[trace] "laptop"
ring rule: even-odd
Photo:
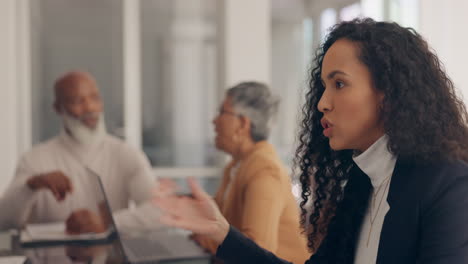
[[[96,180],[96,185],[99,186],[99,190],[102,194],[104,198],[105,212],[110,218],[111,229],[115,230],[127,263],[133,263],[137,264],[144,263],[155,263],[182,260],[197,260],[196,263],[209,263],[212,256],[208,253],[195,242],[189,238],[187,232],[177,228],[166,227],[143,234],[135,235],[127,235],[119,231],[116,225],[100,176],[89,168],[86,168]]]

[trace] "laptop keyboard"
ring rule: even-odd
[[[125,239],[125,247],[132,252],[132,254],[140,258],[146,258],[163,256],[167,256],[171,254],[169,250],[159,242],[154,240],[144,239],[133,238],[131,239]]]

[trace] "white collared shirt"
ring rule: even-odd
[[[365,174],[370,178],[373,188],[369,203],[359,236],[354,263],[363,264],[372,264],[376,263],[381,232],[385,216],[390,208],[387,200],[389,188],[396,161],[396,157],[388,150],[388,136],[384,135],[360,155],[353,157],[354,161]]]

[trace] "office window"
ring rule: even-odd
[[[150,159],[153,166],[172,167],[206,167],[219,165],[219,152],[214,149],[214,133],[211,121],[214,117],[220,100],[219,96],[224,87],[218,87],[217,78],[218,45],[217,26],[217,0],[176,1],[170,0],[143,0],[140,5],[141,16],[142,110],[142,131],[143,149]]]
[[[59,76],[68,71],[79,69],[88,71],[95,76],[102,94],[108,131],[112,134],[122,137],[122,129],[124,125],[123,114],[122,59],[122,6],[120,1],[111,0],[89,1],[63,0],[39,0],[30,2],[31,10],[31,47],[32,65],[31,70],[32,86],[31,90],[32,100],[32,142],[37,143],[56,135],[60,128],[60,121],[54,112],[52,106],[54,98],[53,89],[53,83]]]

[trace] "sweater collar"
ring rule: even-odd
[[[94,144],[87,145],[81,144],[70,135],[66,131],[63,127],[59,136],[60,140],[68,151],[77,159],[82,163],[86,164],[94,158],[94,154],[98,152],[107,136],[106,134],[104,137]]]

